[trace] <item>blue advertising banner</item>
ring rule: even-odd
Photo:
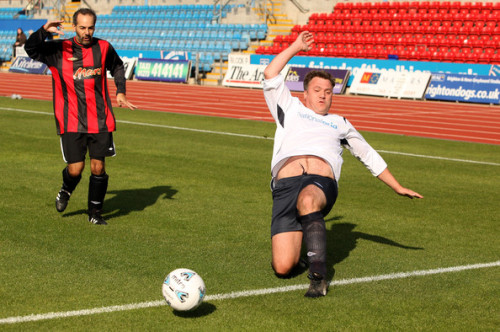
[[[128,50],[117,50],[117,52],[120,57],[135,58],[159,59],[174,60],[191,60],[191,53],[182,51],[164,51],[166,50],[158,51],[150,51]]]
[[[128,50],[116,50],[118,54],[120,57],[135,58],[140,58],[157,59],[161,59],[162,57],[162,52],[160,51],[148,51]]]
[[[292,91],[304,91],[303,86],[303,82],[306,75],[311,69],[307,68],[299,67],[294,67],[293,65],[290,69],[286,78],[286,84],[288,88]],[[334,94],[342,94],[345,90],[347,82],[349,75],[349,70],[331,69],[326,69],[325,71],[330,73],[334,77],[335,81],[335,85],[333,91]]]
[[[171,60],[192,60],[190,54],[190,52],[180,51],[161,51],[161,57],[162,59]]]
[[[363,59],[345,58],[310,57],[299,56],[294,56],[287,64],[298,67],[305,67],[313,69],[343,69],[352,71],[350,77],[348,84],[350,86],[355,75],[360,71],[373,71],[418,72],[435,72],[459,74],[470,75],[490,75],[491,65],[474,64],[466,63],[452,63],[430,62],[392,60]],[[268,65],[274,56],[270,55],[261,55],[251,54],[250,64],[257,64]]]
[[[9,67],[9,72],[27,73],[34,74],[44,74],[47,70],[48,67],[44,64],[40,62],[34,60],[28,57],[18,56],[12,64],[10,68]]]
[[[442,100],[456,101],[491,104],[500,104],[500,78],[492,76],[458,75],[454,74],[433,73],[430,84],[427,89],[425,99]]]
[[[171,82],[186,82],[190,74],[191,68],[191,61],[175,60],[151,59],[147,59],[139,58],[135,70],[135,77],[140,80],[164,81]]]
[[[500,65],[492,65],[489,73],[490,76],[500,76]]]

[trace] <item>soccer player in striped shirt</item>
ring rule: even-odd
[[[123,63],[109,42],[93,37],[97,17],[93,10],[84,7],[75,12],[73,18],[73,28],[76,34],[75,38],[45,41],[53,33],[63,35],[62,26],[63,21],[49,21],[30,36],[24,48],[30,57],[47,65],[51,71],[53,82],[53,103],[57,132],[60,136],[61,148],[64,160],[67,164],[62,173],[63,184],[56,198],[56,208],[60,213],[66,209],[69,199],[79,182],[85,165],[85,157],[88,149],[89,153],[91,173],[89,182],[88,201],[88,219],[92,224],[107,225],[101,214],[108,184],[108,176],[105,170],[105,157],[116,155],[112,134],[116,125],[107,83],[106,70],[110,71],[114,78],[117,89],[116,98],[118,105],[132,109],[136,108],[126,97],[126,83]]]
[[[337,182],[340,177],[343,146],[348,148],[369,170],[375,176],[394,190],[397,194],[411,198],[423,198],[420,194],[400,185],[388,169],[384,160],[364,139],[350,123],[347,119],[329,112],[332,101],[334,81],[330,74],[322,71],[310,71],[304,79],[304,104],[297,98],[293,97],[285,84],[285,78],[280,73],[293,56],[300,52],[310,50],[314,39],[311,33],[304,31],[298,37],[295,42],[275,57],[264,71],[265,80],[263,84],[265,100],[277,126],[274,142],[272,165],[272,187],[273,201],[271,231],[272,257],[272,266],[277,276],[286,277],[294,274],[294,269],[302,264],[300,257],[302,241],[306,243],[310,285],[305,297],[324,297],[328,289],[326,259],[326,231],[324,217],[330,212],[337,198]]]

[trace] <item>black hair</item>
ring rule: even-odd
[[[95,25],[97,18],[95,11],[89,8],[80,8],[74,13],[73,18],[73,25],[76,26],[77,24],[77,16],[80,15],[89,15],[93,16],[94,20],[94,25]]]

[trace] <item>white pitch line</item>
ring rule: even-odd
[[[42,314],[34,314],[23,316],[7,317],[0,320],[0,324],[13,324],[27,322],[65,318],[69,317],[84,316],[105,313],[124,311],[164,306],[167,304],[164,300],[157,300],[148,302],[136,303],[88,309],[60,312],[53,312]],[[337,280],[329,282],[331,286],[336,286],[375,282],[380,281],[401,279],[415,277],[441,274],[494,267],[500,266],[500,261],[493,262],[434,269],[412,271],[365,277]],[[281,287],[234,292],[223,294],[209,295],[205,297],[205,301],[218,301],[222,300],[264,295],[289,292],[306,289],[310,286],[307,284],[296,285]]]
[[[233,136],[249,138],[261,139],[270,140],[275,140],[271,137],[252,135],[242,134],[226,132],[222,132],[207,130],[198,129],[181,127],[172,126],[146,123],[136,122],[121,120],[116,120],[117,122],[122,123],[142,126],[146,126],[171,129],[187,131],[214,134]]]
[[[119,123],[129,124],[133,125],[153,127],[187,131],[204,133],[221,135],[268,140],[274,140],[273,137],[262,136],[242,134],[207,130],[198,129],[165,125],[130,121],[120,120],[115,120]],[[421,158],[442,160],[449,161],[457,162],[478,164],[494,166],[500,166],[500,163],[488,162],[471,160],[451,158],[408,153],[403,152],[382,150],[377,150],[378,152],[383,153],[408,156]],[[0,109],[4,110],[28,113],[48,115],[52,115],[53,113],[35,111],[0,107]]]
[[[435,156],[432,156],[416,154],[400,152],[395,151],[377,150],[379,153],[383,153],[399,155],[409,156],[422,158],[433,159],[458,162],[469,163],[488,165],[496,166],[500,166],[500,163],[487,162],[470,160],[462,159],[451,158]]]

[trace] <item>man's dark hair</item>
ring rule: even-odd
[[[80,8],[74,13],[73,18],[73,25],[77,26],[77,16],[80,15],[89,15],[93,16],[94,20],[94,25],[95,25],[97,18],[95,11],[89,8]]]
[[[335,85],[335,81],[331,74],[327,72],[323,71],[315,70],[311,70],[313,71],[308,72],[305,77],[303,82],[304,90],[307,90],[309,84],[312,79],[316,77],[319,77],[330,81],[333,88]]]

